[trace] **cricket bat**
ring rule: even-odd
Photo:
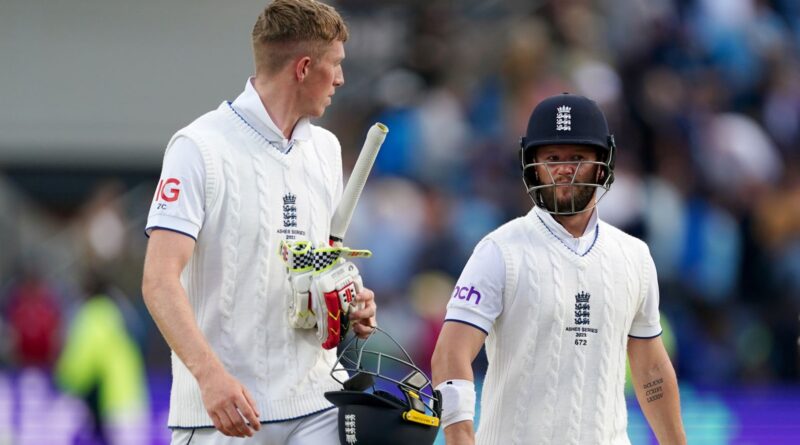
[[[350,223],[354,211],[381,146],[385,139],[388,132],[388,127],[381,123],[376,123],[369,129],[364,143],[349,180],[344,189],[341,201],[334,214],[331,223],[329,242],[331,246],[341,246]]]

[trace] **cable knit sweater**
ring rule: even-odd
[[[488,236],[501,248],[506,269],[503,310],[488,335],[486,346],[489,365],[481,397],[481,417],[477,438],[477,444],[615,444],[630,444],[626,432],[627,412],[623,393],[628,335],[636,313],[645,296],[651,278],[646,266],[651,261],[646,244],[601,221],[596,243],[586,255],[581,257],[568,250],[548,230],[544,223],[532,212],[503,226]]]
[[[332,133],[311,125],[311,140],[298,142],[288,154],[278,152],[238,115],[227,102],[176,133],[170,144],[179,137],[188,137],[200,148],[205,168],[205,216],[192,257],[181,278],[200,328],[226,368],[254,394],[263,421],[276,421],[300,417],[333,406],[322,396],[325,391],[341,388],[328,374],[335,360],[335,350],[325,351],[320,345],[313,330],[300,330],[289,327],[286,318],[287,295],[290,291],[284,267],[277,252],[280,239],[306,239],[316,242],[326,242],[331,217],[342,191],[341,155],[339,142]],[[172,427],[195,427],[213,425],[204,408],[197,382],[179,358],[172,353],[173,380],[168,424]]]

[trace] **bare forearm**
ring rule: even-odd
[[[666,360],[654,366],[639,370],[632,370],[633,380],[638,401],[660,444],[664,445],[685,444],[686,438],[681,419],[679,393],[676,375],[670,362]]]
[[[198,326],[184,289],[176,279],[174,282],[166,281],[143,286],[143,294],[145,303],[158,328],[170,347],[187,367],[198,380],[210,369],[222,366]]]
[[[445,323],[439,338],[432,359],[432,380],[435,388],[443,382],[451,380],[466,380],[474,383],[472,364],[485,339],[485,334],[469,326],[458,323]],[[471,418],[474,406],[474,389],[469,389],[471,396],[467,396],[464,400],[473,400],[465,403],[470,407],[461,407],[457,401],[455,406],[447,407],[447,400],[453,401],[452,395],[444,398],[443,403],[445,422],[451,422],[444,430],[447,445],[470,445],[475,443],[474,424]],[[444,387],[442,394],[446,395]],[[458,396],[457,400],[463,400]]]
[[[471,359],[463,354],[463,351],[453,350],[442,350],[437,348],[432,358],[432,382],[434,387],[447,380],[458,379],[474,381]]]
[[[214,353],[198,325],[185,291],[180,282],[180,275],[190,261],[195,244],[193,238],[167,230],[152,230],[143,269],[142,292],[144,301],[156,324],[168,344],[197,380],[204,406],[214,426],[224,435],[238,437],[251,436],[260,429],[259,414],[257,404],[247,388],[226,371]]]
[[[445,381],[455,379],[474,381],[474,377],[470,359],[462,355],[446,352],[442,352],[437,349],[432,362],[432,378],[434,387]],[[451,424],[444,429],[445,439],[447,444],[474,444],[474,425],[473,421],[469,420]]]
[[[444,429],[445,441],[446,445],[454,444],[461,445],[474,444],[475,440],[474,424],[473,421],[463,421],[450,425]]]

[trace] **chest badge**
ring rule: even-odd
[[[567,332],[574,332],[575,338],[573,343],[577,346],[587,346],[589,343],[589,334],[596,334],[599,329],[590,327],[590,300],[591,296],[588,292],[582,291],[575,295],[574,318],[574,325],[565,327]]]
[[[290,192],[283,196],[283,214],[284,228],[297,227],[297,217],[296,196]]]
[[[306,231],[298,228],[297,196],[291,192],[287,192],[283,197],[282,213],[283,219],[283,227],[278,228],[277,233],[282,235],[287,240],[303,239],[306,235]]]
[[[575,317],[575,324],[580,326],[581,325],[586,325],[590,324],[590,305],[589,301],[591,296],[589,293],[583,291],[575,295],[575,309],[574,313]]]

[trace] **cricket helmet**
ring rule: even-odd
[[[405,349],[386,332],[376,327],[367,339],[362,340],[354,336],[342,347],[341,352],[331,372],[331,376],[344,386],[342,391],[325,392],[325,397],[338,407],[339,439],[342,445],[358,444],[363,445],[432,445],[438,432],[441,414],[441,396],[432,388],[430,379],[413,362]],[[387,347],[399,350],[403,357],[397,357],[378,350]],[[399,397],[386,389],[399,389]]]
[[[529,194],[536,205],[553,214],[566,215],[580,213],[594,208],[588,204],[585,208],[575,208],[574,196],[571,208],[559,209],[548,209],[545,204],[544,193],[551,193],[555,195],[557,187],[573,186],[601,188],[607,192],[614,180],[614,166],[616,155],[616,146],[613,135],[609,131],[607,122],[603,113],[595,102],[583,96],[565,93],[546,98],[536,106],[530,117],[526,133],[520,140],[520,160],[523,173],[523,181]],[[600,170],[597,181],[593,183],[577,183],[574,176],[572,182],[565,184],[544,183],[538,176],[536,166],[554,166],[557,162],[535,162],[535,155],[537,148],[546,145],[587,145],[598,149],[599,161],[581,161],[578,166],[582,164],[597,164]],[[560,162],[564,164],[575,164],[575,162]]]

